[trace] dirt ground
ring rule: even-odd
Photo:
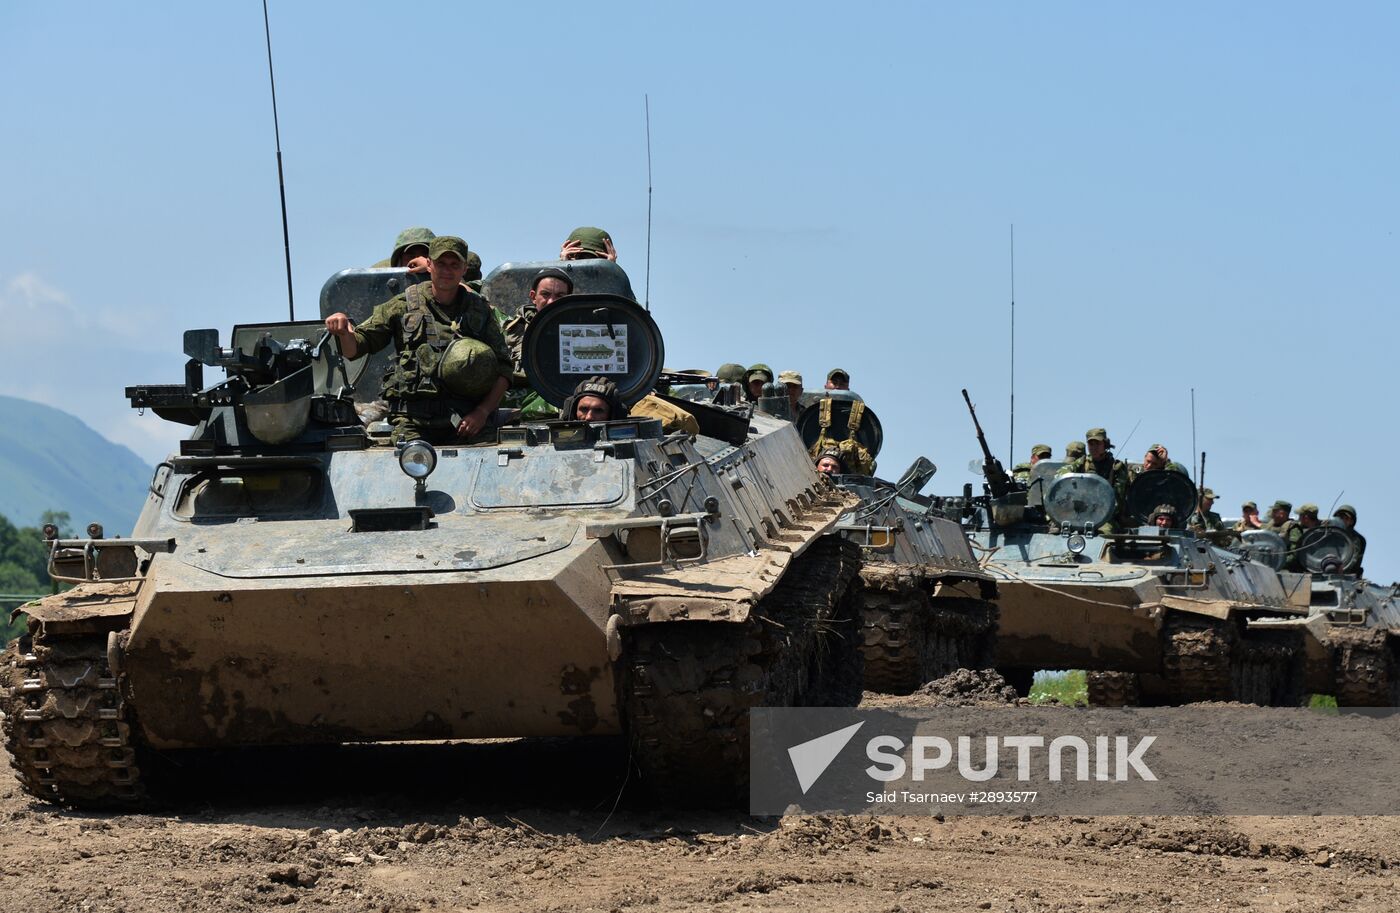
[[[280,905],[353,911],[789,909],[879,911],[1229,910],[1312,911],[1400,909],[1400,818],[959,817],[757,819],[741,814],[650,809],[625,786],[626,750],[614,740],[533,740],[243,753],[201,758],[174,775],[172,793],[150,814],[107,816],[53,809],[23,795],[7,767],[0,775],[0,911],[200,911],[252,909]]]

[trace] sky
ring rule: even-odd
[[[886,429],[881,474],[894,476],[921,453],[941,467],[929,490],[959,491],[978,452],[959,389],[969,388],[994,449],[1009,466],[1041,441],[1056,449],[1103,425],[1128,460],[1158,441],[1190,465],[1194,439],[1227,517],[1245,500],[1355,504],[1373,580],[1400,579],[1400,496],[1387,460],[1400,448],[1395,406],[1400,200],[1400,7],[1393,4],[744,3],[442,4],[409,15],[402,3],[269,1],[298,318],[316,317],[319,287],[334,272],[387,257],[395,233],[411,224],[462,235],[487,263],[548,258],[575,225],[608,228],[639,293],[647,286],[647,165],[644,98],[650,98],[653,202],[649,296],[673,368],[763,361],[820,387],[829,367],[844,366]],[[63,407],[154,464],[174,445],[182,428],[127,408],[126,384],[180,382],[182,330],[281,319],[288,306],[261,3],[77,3],[0,5],[0,322],[0,392]],[[1015,453],[1011,448],[1011,229],[1015,235]]]

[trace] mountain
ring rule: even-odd
[[[19,398],[0,396],[0,513],[17,526],[37,525],[45,509],[69,512],[74,534],[82,536],[89,521],[102,522],[106,535],[129,535],[146,496],[153,469],[127,447],[108,441],[76,417],[51,407]]]

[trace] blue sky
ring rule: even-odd
[[[1131,459],[1156,440],[1190,463],[1190,389],[1196,389],[1196,438],[1227,515],[1244,499],[1355,503],[1374,579],[1398,579],[1395,375],[1400,143],[1400,8],[1384,3],[1306,4],[608,4],[444,4],[409,16],[400,4],[271,2],[298,316],[312,316],[321,283],[336,270],[385,257],[397,230],[416,223],[463,235],[488,264],[549,256],[576,224],[608,227],[638,290],[645,284],[646,169],[642,96],[651,95],[655,193],[650,297],[674,367],[762,361],[819,383],[831,365],[845,366],[887,427],[882,467],[892,475],[922,452],[942,467],[933,488],[960,489],[976,449],[958,391],[970,387],[995,447],[1009,464],[1040,440],[1058,449],[1093,425],[1107,426]],[[182,329],[279,318],[287,309],[260,3],[0,5],[0,108],[8,128],[0,145],[0,319],[0,392],[59,405],[155,462],[180,429],[125,409],[125,384],[180,380]],[[1017,454],[1008,454],[1008,230],[1017,236]]]

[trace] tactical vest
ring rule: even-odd
[[[407,288],[405,295],[407,306],[401,323],[402,343],[393,367],[385,379],[384,390],[386,398],[415,399],[451,396],[440,384],[437,374],[442,354],[453,341],[464,336],[481,339],[484,334],[484,321],[492,318],[488,309],[467,308],[464,314],[465,324],[456,321],[444,322],[430,304],[424,290],[430,283],[420,283]]]
[[[847,473],[872,476],[876,466],[875,458],[866,447],[858,441],[856,435],[865,411],[865,403],[861,400],[852,400],[847,420],[847,433],[844,440],[834,440],[829,434],[833,422],[832,397],[822,397],[819,406],[820,434],[810,449],[811,456],[816,460],[824,451],[835,450],[839,455]]]

